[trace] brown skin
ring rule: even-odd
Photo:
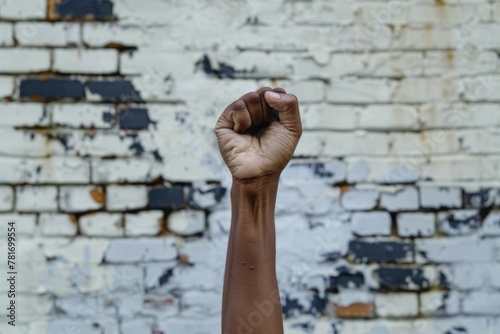
[[[302,133],[302,129],[297,98],[280,88],[273,89],[266,87],[244,95],[225,109],[216,124],[215,130],[221,154],[233,177],[233,182],[231,191],[232,219],[227,255],[223,294],[222,327],[222,334],[283,334],[283,323],[276,274],[275,260],[276,256],[274,214],[279,178],[281,173],[291,158]],[[278,93],[277,99],[271,92]]]

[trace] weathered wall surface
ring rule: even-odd
[[[281,86],[300,97],[305,132],[293,160],[282,175],[277,210],[278,270],[287,334],[500,333],[500,0],[332,1],[110,0],[0,0],[0,221],[16,220],[19,236],[18,329],[25,333],[137,334],[219,334],[220,300],[230,213],[227,192],[231,180],[219,156],[212,128],[223,108],[243,94],[263,86]],[[266,312],[258,310],[254,319],[243,319],[243,333],[259,333],[257,322]],[[0,278],[0,293],[7,294],[6,280]],[[0,334],[13,333],[3,320]],[[4,229],[0,246],[6,250]]]

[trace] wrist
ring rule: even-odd
[[[280,173],[272,173],[274,174],[269,174],[257,177],[252,178],[238,179],[233,177],[233,188],[237,188],[243,190],[258,190],[273,189],[278,187],[280,177]]]

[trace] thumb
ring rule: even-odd
[[[302,132],[302,126],[300,116],[299,106],[297,97],[292,94],[280,93],[273,91],[265,91],[265,98],[268,104],[274,109],[278,111],[279,115],[279,122],[285,126],[289,130],[300,135]]]

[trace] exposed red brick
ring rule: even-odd
[[[334,309],[337,317],[342,318],[370,318],[374,316],[374,308],[372,304],[359,303],[355,303],[348,306],[342,306],[334,304]]]
[[[104,204],[105,200],[105,198],[104,191],[100,188],[94,188],[90,193],[95,202],[99,204]]]

